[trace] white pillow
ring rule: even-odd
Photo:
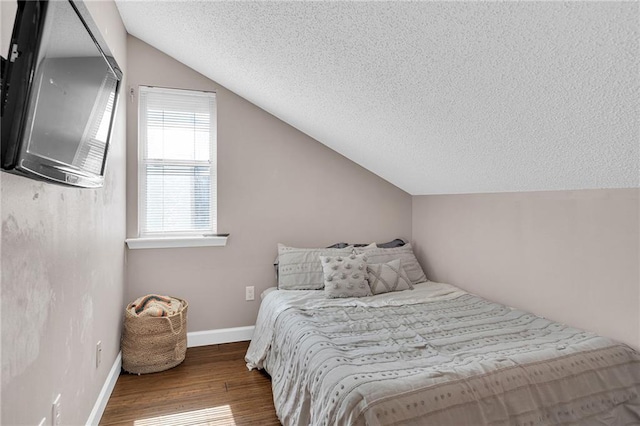
[[[361,255],[351,254],[347,256],[320,256],[324,275],[324,284],[325,295],[329,298],[356,297],[371,296],[370,286],[367,283],[367,272],[366,255]]]
[[[328,248],[299,248],[289,247],[282,244],[278,244],[278,258],[279,262],[278,271],[278,288],[285,290],[320,290],[324,288],[324,279],[322,266],[320,262],[319,256],[349,256],[353,251],[353,247],[347,247],[342,249]]]
[[[428,281],[412,250],[411,244],[405,244],[404,246],[392,248],[380,248],[358,247],[354,248],[357,254],[366,254],[368,263],[386,263],[392,260],[401,259],[403,267],[412,283],[415,284]]]
[[[396,259],[386,263],[367,264],[368,281],[371,291],[374,295],[389,292],[406,290],[414,288],[402,265],[401,259]]]

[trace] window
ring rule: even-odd
[[[217,233],[216,214],[216,93],[140,86],[139,98],[139,237],[198,236]]]

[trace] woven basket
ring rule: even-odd
[[[122,368],[129,373],[143,374],[163,371],[175,367],[185,359],[187,343],[187,317],[188,303],[184,300],[175,298],[181,302],[181,307],[176,314],[165,317],[142,317],[136,316],[129,311],[131,304],[125,310],[125,315],[121,342],[122,358]]]

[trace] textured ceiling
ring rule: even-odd
[[[639,2],[259,2],[145,2],[116,0],[128,32],[221,84],[411,194],[460,193],[626,187],[639,187],[640,172],[639,121]]]

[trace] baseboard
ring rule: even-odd
[[[255,326],[246,326],[244,327],[240,327],[191,332],[187,333],[187,347],[194,347],[218,344],[245,341],[251,340]]]
[[[86,423],[87,426],[98,426],[112,392],[114,388],[121,371],[122,361],[122,354],[119,352],[103,386]]]
[[[235,342],[251,340],[255,326],[245,326],[232,328],[211,330],[194,332],[187,333],[187,347],[193,347]],[[98,425],[121,371],[122,361],[122,354],[119,352],[113,365],[102,388],[86,423],[87,426],[91,426]]]

